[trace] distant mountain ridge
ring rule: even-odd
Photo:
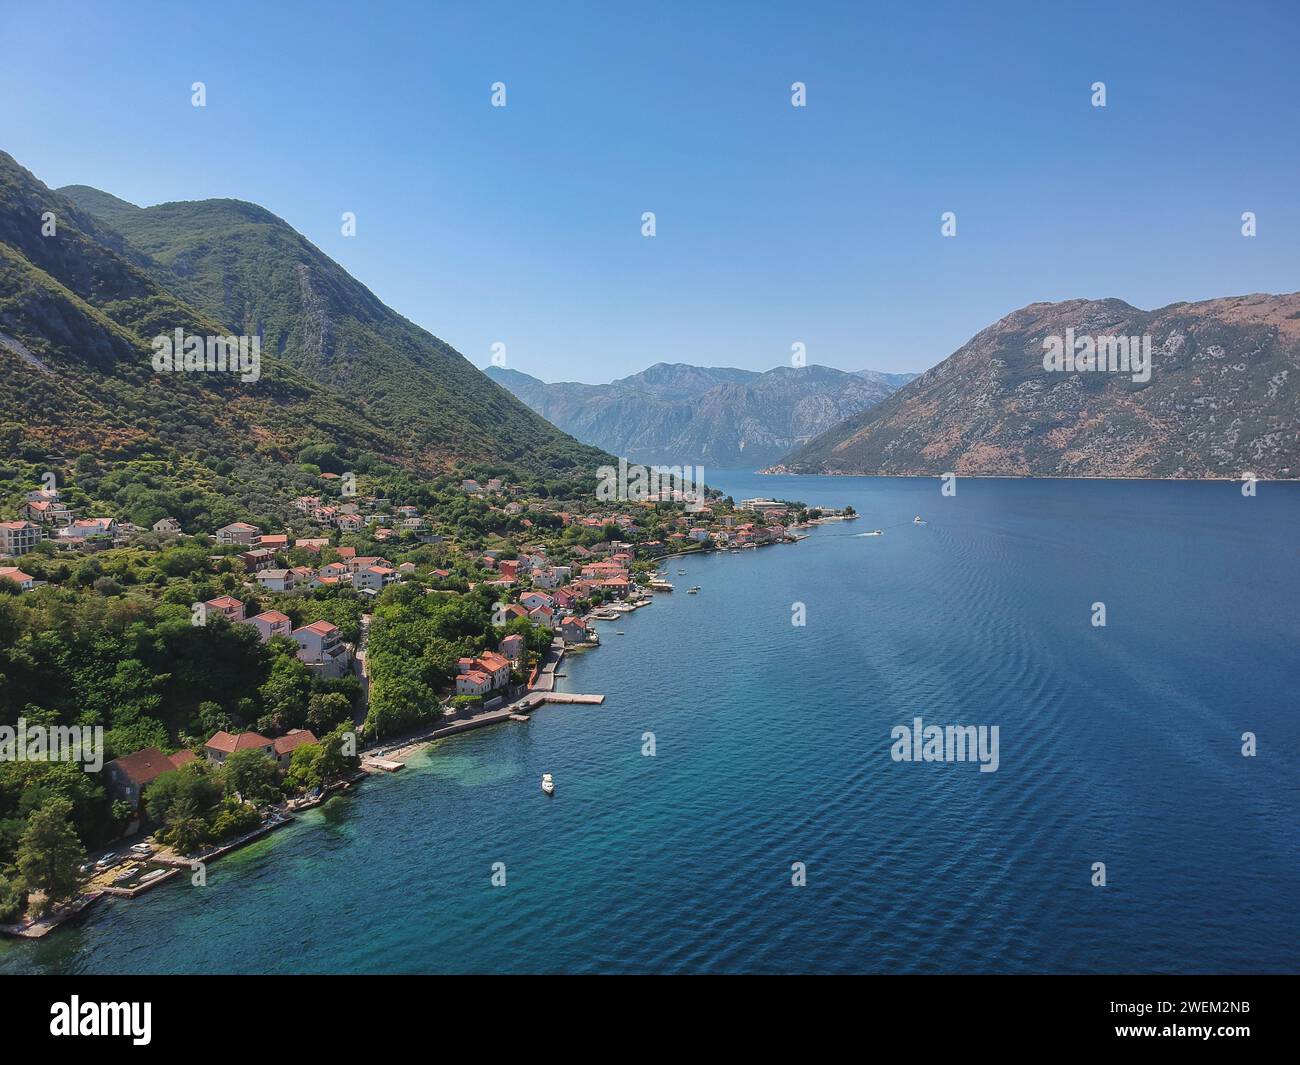
[[[489,365],[484,372],[548,420],[580,440],[641,463],[698,464],[719,468],[765,465],[847,417],[880,402],[915,374],[849,373],[823,366],[779,367],[765,372],[723,367],[702,367],[679,363],[658,363],[639,373],[606,384],[548,383],[514,370]]]
[[[1194,478],[1255,476],[1275,479],[1300,477],[1300,293],[1228,297],[1143,311],[1117,299],[1035,303],[1010,314],[972,338],[948,358],[879,404],[835,427],[782,459],[770,472],[888,475],[932,475],[950,471],[968,475]],[[1045,338],[1066,336],[1069,329],[1078,337],[1151,337],[1152,369],[1148,381],[1135,381],[1131,373],[1088,371],[1049,372],[1043,368]]]

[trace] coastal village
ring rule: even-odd
[[[456,488],[497,531],[484,538],[463,535],[427,508],[375,494],[360,495],[351,476],[321,471],[316,491],[284,500],[285,522],[277,529],[241,520],[202,530],[165,515],[146,527],[102,515],[78,515],[56,489],[29,490],[12,520],[0,521],[0,585],[21,597],[77,579],[110,596],[123,594],[108,562],[118,556],[199,548],[206,579],[221,592],[190,604],[192,625],[246,627],[260,644],[297,659],[309,680],[314,718],[283,728],[279,719],[248,721],[213,711],[211,732],[179,735],[135,750],[111,750],[102,781],[122,830],[104,854],[83,856],[75,887],[50,900],[33,891],[28,912],[0,924],[0,932],[38,937],[106,895],[133,897],[290,822],[298,812],[354,787],[370,773],[398,771],[409,754],[432,740],[497,722],[523,722],[545,702],[600,702],[604,697],[555,692],[555,669],[565,654],[599,646],[598,627],[674,591],[666,560],[692,551],[741,550],[796,540],[802,524],[853,516],[772,500],[702,499],[665,487],[659,499],[611,504],[542,498],[500,478],[462,478]],[[385,634],[384,608],[395,596],[412,603],[470,599],[491,605],[490,636],[465,647],[413,727],[392,729],[373,712],[374,691],[388,680],[368,663],[370,645]],[[175,790],[184,800],[204,788],[212,812],[197,831],[158,798]]]

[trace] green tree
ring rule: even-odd
[[[290,785],[297,790],[306,791],[322,785],[325,781],[321,771],[321,764],[325,749],[319,744],[306,743],[299,746],[293,752],[287,778]]]
[[[216,805],[223,793],[222,773],[204,760],[195,760],[184,765],[179,769],[161,774],[150,786],[145,795],[146,811],[151,819],[170,830],[182,817],[202,815]]]
[[[230,796],[237,793],[245,799],[255,802],[274,802],[283,796],[276,762],[264,750],[246,749],[234,753],[227,758],[224,765],[226,794]]]
[[[307,726],[319,736],[333,729],[336,725],[350,723],[352,719],[352,702],[340,692],[314,693],[309,700],[306,718]]]
[[[15,923],[21,918],[25,902],[24,894],[18,883],[0,874],[0,923]]]
[[[72,803],[65,798],[53,798],[30,817],[19,844],[17,862],[19,874],[28,891],[43,893],[44,898],[37,903],[40,914],[71,896],[78,887],[78,868],[84,857],[84,849],[70,821]]]

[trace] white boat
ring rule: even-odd
[[[685,575],[686,571],[684,569],[680,569],[676,571],[678,575]]]
[[[914,517],[914,524],[921,525],[927,524],[919,515]]]
[[[870,531],[859,535],[866,536],[883,536],[883,529],[877,529],[872,531]]]
[[[554,794],[554,784],[552,776],[549,772],[542,775],[541,788],[548,796]]]
[[[700,590],[700,586],[693,586],[688,589],[688,594],[697,594]]]

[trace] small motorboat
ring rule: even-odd
[[[684,569],[681,569],[677,570],[677,575],[685,575],[686,571]]]
[[[552,776],[549,772],[542,775],[541,788],[546,795],[553,795],[554,791],[554,784]]]
[[[878,529],[871,531],[859,535],[871,537],[878,536],[883,536],[883,529]]]
[[[919,525],[925,525],[926,521],[922,519],[918,514],[913,520],[914,524]]]
[[[700,590],[700,586],[693,586],[688,589],[688,594],[697,594]]]

